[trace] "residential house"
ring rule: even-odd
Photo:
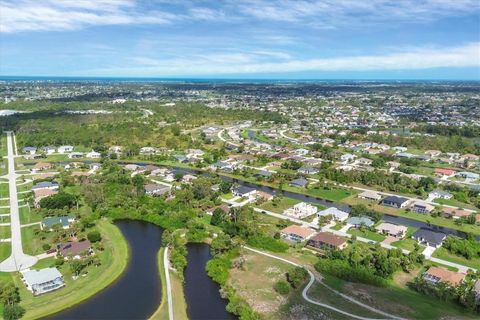
[[[326,209],[318,212],[317,215],[319,218],[323,216],[332,216],[333,220],[338,221],[345,221],[348,217],[349,214],[348,213],[338,209],[339,208],[334,207],[330,207]]]
[[[93,254],[92,246],[89,240],[85,240],[83,241],[70,241],[66,243],[58,245],[57,250],[58,254],[66,260],[73,259],[79,259],[82,257]]]
[[[411,210],[414,212],[418,213],[427,214],[433,211],[435,208],[434,206],[421,201],[414,201],[411,206]]]
[[[74,148],[73,146],[67,145],[63,145],[58,148],[58,153],[62,153],[61,154],[73,152]]]
[[[233,196],[242,197],[248,198],[253,197],[256,192],[256,189],[254,188],[242,185],[240,185],[232,189]]]
[[[437,176],[444,177],[451,177],[455,175],[456,171],[452,169],[442,168],[435,168],[434,172]]]
[[[441,246],[446,237],[446,234],[429,229],[423,228],[418,229],[414,234],[413,232],[412,238],[416,240],[419,244],[427,245],[428,246],[437,248]]]
[[[157,196],[162,196],[169,193],[171,188],[172,187],[160,184],[146,184],[144,188],[146,194],[150,196],[159,197]]]
[[[56,152],[56,148],[53,146],[44,146],[42,149],[42,150],[45,154],[50,155]]]
[[[310,174],[315,174],[319,173],[319,169],[312,167],[308,167],[304,166],[306,167],[300,167],[302,168],[298,169],[298,172],[303,174],[307,174],[312,175]]]
[[[54,267],[37,270],[32,270],[28,269],[20,271],[22,275],[22,279],[26,286],[28,290],[32,292],[35,296],[55,290],[60,288],[64,286],[65,284],[62,274]]]
[[[52,166],[53,165],[49,163],[39,162],[32,166],[31,171],[34,173],[41,171],[47,170],[51,168]]]
[[[451,218],[456,219],[465,218],[469,217],[472,213],[472,212],[466,210],[448,207],[444,207],[442,210],[441,215],[446,218]]]
[[[432,266],[423,274],[423,279],[430,283],[434,284],[443,283],[453,286],[458,286],[465,279],[466,275],[462,273],[451,271],[447,269],[438,267]]]
[[[89,158],[101,158],[101,154],[100,153],[93,150],[91,152],[87,153],[86,157]]]
[[[108,151],[110,151],[107,153],[112,154],[121,155],[123,148],[122,146],[111,146]]]
[[[57,225],[64,229],[69,229],[71,224],[75,221],[75,218],[70,216],[60,216],[56,217],[48,217],[43,219],[40,226],[42,230],[53,231],[54,226]]]
[[[182,182],[185,183],[189,184],[193,183],[193,180],[197,179],[197,177],[193,175],[189,174],[185,174],[182,178]]]
[[[447,200],[452,198],[454,196],[450,193],[442,190],[435,190],[429,193],[429,198],[435,199],[436,198],[445,199]]]
[[[32,155],[36,154],[37,148],[35,147],[24,147],[22,150],[24,154],[28,154]]]
[[[398,225],[386,222],[384,222],[380,224],[374,229],[384,234],[398,238],[403,238],[406,234],[408,229],[406,226]]]
[[[346,223],[349,225],[351,225],[356,228],[358,228],[362,226],[368,227],[368,228],[373,226],[375,222],[368,217],[362,216],[355,216],[347,219]]]
[[[480,304],[480,279],[476,281],[474,285],[473,289],[477,303],[478,304]]]
[[[315,234],[314,230],[310,228],[306,228],[301,226],[295,225],[291,225],[281,230],[280,233],[281,237],[289,240],[299,242],[307,240]]]
[[[70,152],[68,156],[70,159],[74,159],[83,158],[84,156],[84,154],[79,152],[72,152],[71,153]]]
[[[193,159],[198,160],[202,158],[204,156],[205,152],[199,149],[188,149],[186,153],[186,157],[189,159]]]
[[[39,208],[40,206],[40,202],[42,199],[58,193],[58,191],[53,189],[43,188],[42,189],[38,189],[34,190],[34,206],[35,208]]]
[[[376,202],[380,201],[382,197],[381,196],[379,193],[372,191],[364,191],[357,196],[362,199],[376,201]]]
[[[144,155],[155,154],[157,152],[157,148],[153,147],[142,147],[141,149],[140,147],[139,153]]]
[[[365,158],[360,158],[356,160],[356,164],[365,166],[369,166],[374,162],[371,159]]]
[[[308,245],[318,249],[341,250],[343,250],[348,244],[346,239],[328,232],[320,232],[314,236],[308,241]]]
[[[341,162],[344,163],[352,162],[357,156],[352,154],[346,153],[348,154],[343,154],[340,158]]]
[[[57,182],[43,181],[38,183],[37,182],[34,186],[33,184],[32,190],[45,189],[59,190],[59,186]]]
[[[317,213],[318,209],[317,207],[310,204],[303,202],[301,202],[296,204],[292,207],[284,211],[283,214],[293,217],[301,219],[315,214]]]
[[[293,180],[289,183],[291,187],[292,186],[295,187],[303,188],[307,187],[308,183],[308,180],[303,177],[300,177]]]
[[[464,171],[456,173],[456,176],[470,180],[475,180],[480,179],[480,174]]]
[[[428,150],[424,152],[424,154],[432,158],[440,156],[443,153],[439,150]]]
[[[406,198],[395,196],[389,196],[385,198],[381,201],[381,203],[382,205],[395,208],[402,208],[406,206],[407,205],[409,200]]]

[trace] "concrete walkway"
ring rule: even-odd
[[[8,172],[9,186],[10,206],[11,240],[12,251],[10,256],[0,264],[0,271],[5,272],[13,272],[29,268],[35,264],[38,260],[36,257],[24,254],[22,246],[21,229],[17,195],[17,187],[16,182],[17,176],[15,172],[13,137],[13,132],[7,132],[8,162]]]
[[[164,251],[164,255],[163,259],[164,265],[165,274],[167,291],[168,313],[169,311],[169,320],[174,320],[173,307],[172,291],[170,277],[169,272],[170,264],[169,266],[168,251],[168,247],[166,247]]]
[[[404,319],[377,309],[363,303],[349,296],[335,290],[326,285],[321,281],[317,279],[314,275],[309,269],[305,268],[308,271],[310,278],[309,282],[306,286],[302,292],[303,299],[310,303],[329,309],[347,316],[355,319],[366,320],[371,320],[376,318],[369,318],[355,315],[350,313],[327,304],[321,303],[310,298],[307,293],[316,280],[317,281],[336,294],[341,296],[349,301],[367,309],[371,311],[382,315],[389,319],[404,320]],[[274,259],[279,260],[294,266],[299,267],[304,267],[289,260],[258,250],[245,246],[243,248],[262,255],[267,256]]]

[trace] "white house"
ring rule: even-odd
[[[28,269],[21,271],[22,279],[26,286],[29,291],[31,291],[34,295],[38,295],[52,291],[60,288],[65,285],[63,277],[61,273],[54,267],[37,270],[32,270]]]
[[[330,216],[332,216],[334,220],[339,221],[343,221],[347,219],[349,215],[348,213],[338,209],[339,208],[331,207],[317,213],[318,218],[319,217],[332,215]]]
[[[305,218],[305,217],[313,215],[317,213],[318,209],[317,207],[310,204],[303,202],[301,202],[297,204],[290,208],[285,210],[284,213],[285,215],[290,216],[297,218]]]
[[[340,158],[340,159],[343,163],[347,163],[353,161],[356,157],[357,156],[352,154],[346,153],[348,154],[343,154]]]
[[[93,150],[91,152],[87,153],[86,157],[87,156],[89,158],[100,158],[101,156],[101,154],[100,153]]]
[[[64,153],[68,153],[73,151],[74,149],[74,147],[69,145],[63,145],[58,148],[58,152],[63,154]]]
[[[436,199],[434,198],[445,199],[447,200],[452,198],[454,196],[450,193],[445,191],[439,190],[435,190],[429,193],[429,198]]]

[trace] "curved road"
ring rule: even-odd
[[[314,300],[308,297],[307,293],[310,288],[314,283],[317,280],[314,275],[310,270],[306,269],[310,276],[310,280],[309,282],[302,292],[302,296],[307,302],[329,309],[350,317],[355,319],[364,320],[375,320],[375,318],[369,318],[355,315],[342,310],[327,304],[321,303]],[[327,286],[322,283],[325,287],[337,294],[348,300],[369,310],[375,312],[384,316],[388,318],[388,319],[405,320],[405,319],[382,311],[377,309],[358,301],[351,297],[337,291]],[[279,260],[297,267],[303,267],[296,263],[286,259],[278,257],[274,255],[258,250],[246,246],[242,246],[246,249],[259,254],[267,256],[271,258]]]

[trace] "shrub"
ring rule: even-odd
[[[267,250],[274,252],[284,252],[288,250],[288,244],[278,239],[274,239],[273,237],[269,237],[264,235],[256,235],[247,240],[248,245],[259,248]]]
[[[43,250],[45,250],[46,251],[51,249],[51,245],[49,244],[43,244],[42,246]]]
[[[354,282],[359,282],[373,285],[378,286],[387,286],[388,282],[384,279],[374,274],[375,269],[370,269],[364,266],[352,267],[347,261],[341,260],[336,260],[322,259],[315,264],[315,269],[320,272],[326,273],[342,279]]]
[[[98,242],[102,240],[101,235],[98,231],[95,230],[90,232],[87,235],[88,240],[92,243]]]
[[[280,294],[283,295],[287,295],[290,291],[290,285],[287,281],[283,280],[278,280],[274,285],[274,290]]]
[[[306,270],[302,267],[295,267],[287,272],[287,279],[290,284],[293,288],[297,288],[302,285],[306,278],[307,278],[308,274],[307,270]]]

